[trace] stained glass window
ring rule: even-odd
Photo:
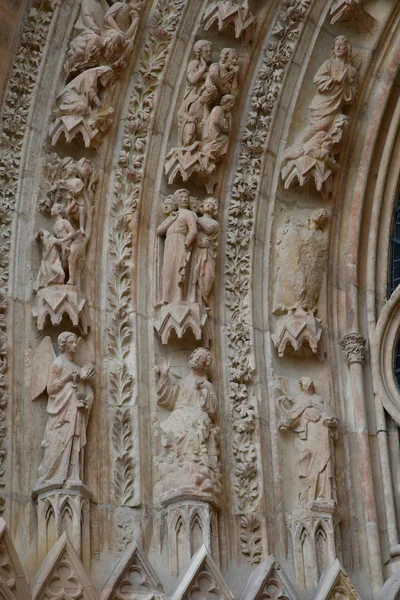
[[[398,193],[398,200],[395,214],[394,218],[393,229],[392,241],[391,264],[390,291],[390,295],[400,283],[400,193]]]

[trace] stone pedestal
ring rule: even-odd
[[[171,574],[178,577],[187,564],[203,545],[215,561],[219,565],[219,550],[217,516],[214,507],[207,501],[184,498],[172,500],[165,508],[165,516],[168,540],[169,564]],[[163,498],[165,504],[169,499]]]
[[[68,489],[62,488],[54,489],[42,487],[42,489],[34,489],[31,496],[37,500],[38,528],[38,550],[39,560],[43,561],[55,543],[65,531],[74,548],[87,569],[90,564],[90,503],[91,493],[85,485],[77,482],[76,485],[71,484]]]
[[[305,508],[300,507],[287,517],[287,524],[292,538],[296,578],[299,585],[309,591],[315,588],[319,581],[323,571],[336,559],[338,551],[335,540],[336,528],[342,517],[334,504],[321,504],[315,503],[310,507]]]

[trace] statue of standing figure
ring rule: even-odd
[[[36,399],[46,388],[48,396],[47,412],[48,416],[42,446],[44,450],[43,459],[38,469],[39,477],[33,492],[47,489],[81,485],[83,476],[83,449],[86,444],[86,431],[90,410],[93,403],[93,390],[87,381],[95,375],[95,366],[89,363],[80,368],[75,362],[78,338],[73,332],[63,332],[58,337],[59,357],[55,356],[50,338],[46,336],[35,353],[32,370],[31,399]]]
[[[209,305],[209,298],[216,276],[216,264],[218,243],[219,225],[215,217],[218,215],[218,200],[212,197],[209,197],[204,200],[203,207],[203,214],[197,219],[198,232],[196,242],[195,271],[195,277],[194,284],[196,288],[196,301],[205,306]]]
[[[357,94],[357,71],[351,63],[352,57],[352,46],[345,36],[341,35],[335,38],[332,47],[332,58],[324,62],[315,75],[314,82],[317,88],[317,92],[311,102],[309,122],[294,144],[286,150],[282,164],[282,178],[286,189],[297,180],[300,186],[305,185],[309,180],[313,180],[317,189],[325,198],[331,194],[333,173],[337,171],[339,166],[334,157],[341,151],[343,140],[349,125],[350,118],[343,113],[344,107],[353,104]]]
[[[313,211],[310,218],[305,224],[288,222],[279,229],[276,245],[277,255],[277,264],[274,301],[273,309],[275,314],[284,313],[303,312],[313,315],[316,311],[327,263],[329,238],[326,228],[328,220],[328,210],[320,208]]]
[[[161,304],[186,301],[189,293],[190,267],[193,256],[193,249],[197,234],[197,218],[195,213],[189,209],[189,192],[183,188],[174,193],[173,198],[167,197],[164,201],[164,210],[167,214],[166,218],[157,229],[157,235],[165,238],[163,263],[161,277],[162,296]]]
[[[299,503],[302,507],[311,509],[316,506],[333,508],[337,505],[336,488],[334,472],[335,467],[334,454],[334,443],[337,437],[338,420],[329,403],[316,393],[313,381],[308,377],[303,377],[298,380],[301,392],[296,399],[289,398],[280,386],[281,394],[276,401],[277,407],[280,418],[278,423],[279,431],[284,432],[291,430],[296,434],[296,443],[298,466],[299,488]]]

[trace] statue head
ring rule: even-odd
[[[63,205],[59,203],[54,203],[51,209],[51,216],[57,216],[62,214],[63,212]]]
[[[98,80],[102,87],[106,87],[110,84],[114,77],[114,75],[113,70],[109,67],[107,67],[100,75]]]
[[[205,59],[208,63],[211,59],[212,51],[213,47],[211,42],[207,40],[199,40],[195,43],[194,47],[194,51],[196,58],[200,58],[201,57]]]
[[[185,189],[178,189],[174,194],[174,200],[178,208],[188,208],[189,204],[189,192]]]
[[[225,94],[221,99],[220,103],[223,108],[229,112],[233,110],[235,103],[235,97],[229,94]]]
[[[338,35],[334,40],[332,44],[332,58],[343,58],[347,62],[351,62],[352,54],[352,47],[348,39],[343,35]]]
[[[188,367],[191,372],[195,370],[205,373],[212,362],[212,357],[210,351],[204,348],[200,347],[193,351],[190,356],[188,363]]]
[[[307,392],[314,393],[315,389],[314,384],[311,378],[307,377],[303,377],[299,379],[299,384],[300,388],[303,392]]]
[[[57,341],[59,350],[61,354],[67,352],[73,354],[76,352],[77,342],[78,340],[76,334],[69,332],[62,332],[58,337]]]
[[[210,83],[207,83],[209,84],[203,86],[200,93],[200,98],[202,103],[205,104],[209,104],[218,98],[218,91],[215,85]]]
[[[220,56],[220,63],[231,68],[237,65],[238,61],[238,53],[235,49],[231,48],[225,48],[221,51]]]
[[[328,219],[328,211],[325,209],[322,208],[314,210],[311,216],[311,220],[319,229],[323,229]]]
[[[202,203],[197,196],[190,196],[189,200],[189,204],[190,210],[197,214],[197,215],[202,213],[203,211]]]
[[[213,197],[207,197],[204,201],[204,212],[211,214],[213,217],[217,216],[218,212],[219,204],[217,199]]]
[[[81,178],[84,179],[88,178],[92,173],[93,171],[93,166],[90,160],[89,160],[84,157],[78,161],[78,172]]]
[[[173,195],[169,195],[163,198],[163,210],[165,215],[167,215],[171,214],[175,209],[176,211],[176,206]]]

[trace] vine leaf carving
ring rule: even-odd
[[[161,75],[165,66],[170,45],[174,37],[186,0],[158,0],[151,18],[149,33],[140,52],[132,83],[132,93],[124,123],[122,147],[118,161],[114,184],[114,193],[111,208],[111,226],[109,238],[109,260],[112,265],[111,275],[108,282],[108,296],[110,311],[108,334],[110,395],[115,405],[122,408],[117,410],[113,427],[113,443],[119,455],[115,463],[114,481],[115,493],[120,506],[133,506],[135,461],[133,447],[124,442],[125,432],[129,430],[131,439],[137,435],[136,426],[131,423],[128,410],[123,408],[135,403],[135,384],[130,353],[134,344],[132,327],[133,309],[131,300],[133,236],[131,227],[132,217],[136,210],[141,192],[146,151],[151,133],[152,116],[157,91],[162,82]]]
[[[253,515],[243,516],[241,520],[241,527],[240,538],[242,553],[247,556],[251,565],[254,565],[260,562],[262,554],[262,544],[261,546],[262,539],[259,519]]]
[[[241,550],[251,564],[259,563],[262,556],[262,541],[259,516],[260,490],[258,475],[257,455],[254,437],[256,422],[255,399],[252,392],[253,368],[251,363],[252,349],[251,281],[252,245],[256,199],[261,177],[262,158],[267,149],[271,122],[278,103],[286,70],[292,58],[296,41],[300,33],[300,24],[305,18],[312,0],[287,0],[280,9],[273,28],[272,39],[268,42],[251,98],[251,106],[242,137],[237,169],[234,181],[228,215],[225,272],[226,307],[228,316],[227,335],[229,366],[229,396],[232,408],[234,471],[234,488],[237,513],[241,515]]]
[[[133,433],[129,409],[122,410],[117,409],[113,426],[112,437],[113,444],[117,454],[114,475],[114,489],[116,498],[120,506],[129,506],[133,500],[134,484],[134,462],[131,453],[133,446]]]

